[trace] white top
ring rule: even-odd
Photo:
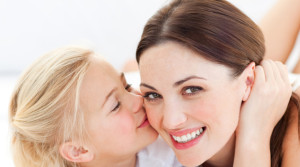
[[[294,92],[300,85],[300,74],[294,74],[290,73],[289,75],[289,79],[292,85],[293,89]]]
[[[159,136],[157,140],[153,143],[145,148],[139,152],[137,156],[137,160],[136,167],[183,167],[177,160],[173,151],[163,140],[160,136]]]

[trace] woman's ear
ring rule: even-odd
[[[246,68],[243,72],[244,78],[243,76],[244,80],[244,81],[246,85],[246,87],[242,100],[245,101],[249,98],[255,78],[255,63],[253,62],[251,62]]]
[[[83,162],[88,162],[92,160],[93,160],[94,156],[93,152],[89,149],[80,145],[79,145],[76,143],[70,142],[66,142],[62,144],[61,145],[59,149],[60,153],[62,157],[69,161],[78,163]]]

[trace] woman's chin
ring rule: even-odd
[[[176,155],[177,158],[180,163],[184,166],[189,167],[193,167],[198,166],[204,163],[204,160],[199,159],[199,157],[190,157],[182,156],[180,157]]]

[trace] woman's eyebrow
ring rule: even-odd
[[[207,80],[206,78],[193,75],[188,77],[187,77],[174,83],[173,86],[174,87],[176,87],[182,84],[187,81],[192,79],[196,79]],[[153,87],[145,83],[141,83],[140,86],[143,86],[156,91],[158,90]]]
[[[141,83],[140,86],[143,86],[156,91],[158,90],[153,87],[147,84],[143,83]]]
[[[196,79],[206,80],[208,79],[194,75],[187,77],[174,83],[173,86],[174,87],[176,87],[182,84],[187,81],[192,79]]]

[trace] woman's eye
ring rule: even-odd
[[[158,99],[162,97],[162,96],[156,93],[146,93],[143,97],[148,101],[153,101]]]
[[[113,109],[112,112],[115,111],[120,107],[121,103],[118,101],[116,105]]]
[[[183,95],[192,95],[197,93],[202,90],[204,89],[200,87],[188,87],[183,90]]]

